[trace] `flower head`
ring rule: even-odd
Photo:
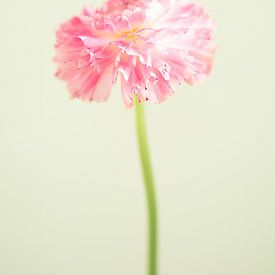
[[[67,82],[71,96],[89,101],[103,102],[107,100],[112,88],[118,77],[121,77],[122,95],[124,104],[130,108],[133,104],[133,98],[136,93],[140,102],[148,101],[156,103],[163,102],[168,96],[173,94],[172,85],[184,82],[193,84],[208,76],[211,70],[215,47],[212,41],[213,33],[213,22],[202,5],[188,3],[184,1],[164,0],[108,0],[101,9],[84,8],[82,14],[74,17],[60,26],[57,32],[56,53],[55,60],[58,65],[56,76]]]

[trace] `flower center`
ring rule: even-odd
[[[138,39],[139,37],[138,33],[139,29],[135,28],[136,29],[133,29],[130,31],[123,32],[119,34],[119,38],[125,39],[127,41],[132,42]]]

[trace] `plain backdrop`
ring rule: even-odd
[[[102,1],[89,2],[82,0],[0,0],[0,27],[1,31],[0,72],[1,97],[0,104],[0,275],[145,275],[146,227],[146,210],[135,137],[134,110],[126,111],[121,100],[119,87],[114,88],[110,100],[104,104],[92,104],[70,99],[64,84],[53,77],[55,66],[52,61],[54,53],[55,31],[60,23],[78,13],[85,4],[102,5]],[[176,95],[161,105],[146,104],[147,123],[155,172],[160,212],[160,275],[275,275],[275,129],[274,125],[275,113],[274,49],[275,43],[275,0],[203,0],[217,24],[216,41],[219,47],[212,76],[205,83],[192,87],[185,85],[176,88]]]

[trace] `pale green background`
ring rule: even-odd
[[[91,104],[70,100],[64,84],[53,77],[54,67],[52,63],[54,36],[54,31],[62,21],[77,13],[87,1],[83,0],[0,0],[1,46],[0,156],[0,275],[145,275],[145,202],[137,155],[133,116],[133,110],[126,112],[121,102],[119,88],[114,89],[110,100],[105,104]],[[217,25],[216,41],[219,46],[213,73],[207,83],[194,87],[185,86],[176,88],[177,94],[162,105],[147,105],[147,117],[157,184],[160,212],[160,275],[275,275],[275,130],[274,123],[275,83],[274,79],[275,43],[275,7],[274,0],[204,0]]]

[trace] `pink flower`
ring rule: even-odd
[[[68,83],[68,88],[72,97],[90,101],[103,102],[108,99],[112,87],[120,75],[121,79],[123,103],[129,108],[133,105],[133,97],[136,93],[140,102],[148,101],[156,103],[162,102],[170,95],[174,94],[171,85],[183,82],[193,84],[207,77],[211,70],[215,46],[212,41],[213,31],[213,22],[202,5],[188,3],[184,1],[164,0],[110,0],[100,9],[84,8],[82,14],[73,18],[61,26],[57,33],[56,53],[55,60],[58,65],[56,76]]]

